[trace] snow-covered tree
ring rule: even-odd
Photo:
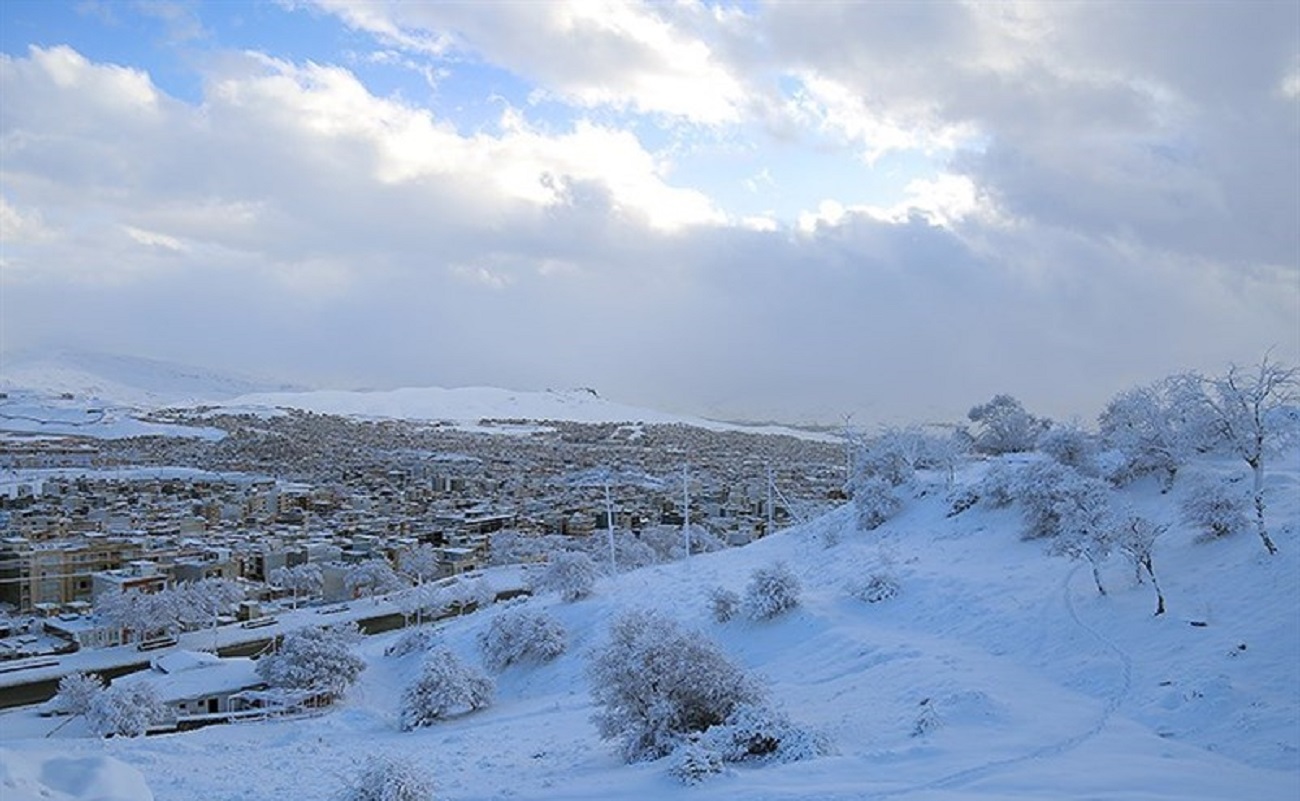
[[[135,682],[127,685],[113,685],[94,696],[86,713],[86,717],[92,730],[103,737],[116,736],[135,737],[145,735],[149,726],[164,721],[168,712],[153,685],[146,682]]]
[[[1020,504],[1025,526],[1022,532],[1022,539],[1040,539],[1058,536],[1062,529],[1062,517],[1071,512],[1071,505],[1081,493],[1091,493],[1094,487],[1086,481],[1087,477],[1068,467],[1057,462],[1045,460],[1032,463],[1018,471],[1012,490],[1015,498]]]
[[[231,611],[234,605],[245,598],[244,588],[239,582],[225,578],[211,578],[179,585],[174,591],[177,595],[182,618],[185,622],[198,626],[208,625],[214,629],[214,635],[221,614]]]
[[[878,478],[893,486],[899,486],[910,482],[924,454],[925,439],[919,430],[914,428],[903,429],[887,428],[879,434],[863,442],[854,461],[856,469],[864,478]]]
[[[104,684],[100,675],[77,672],[63,677],[59,682],[57,692],[49,706],[56,714],[83,715],[88,713],[94,700],[104,689]]]
[[[640,610],[624,614],[612,623],[609,642],[596,652],[587,669],[592,698],[599,709],[594,718],[601,737],[621,740],[624,757],[629,761],[656,759],[669,753],[690,735],[726,721],[739,705],[758,703],[764,694],[760,686],[726,658],[718,646],[701,634],[685,630],[660,612]]]
[[[378,753],[369,757],[360,771],[338,797],[338,801],[434,801],[434,784],[423,770],[410,761]]]
[[[1284,367],[1266,354],[1254,368],[1245,370],[1233,365],[1224,376],[1210,380],[1202,397],[1213,430],[1222,444],[1251,467],[1256,532],[1270,555],[1278,550],[1267,531],[1265,517],[1264,479],[1266,459],[1280,442],[1293,440],[1300,436],[1300,411],[1296,407],[1300,400],[1300,372],[1294,367]]]
[[[402,693],[401,726],[405,730],[428,726],[450,715],[461,714],[484,708],[490,704],[494,688],[492,680],[476,668],[470,666],[446,648],[437,648],[428,654],[420,676]]]
[[[134,589],[119,593],[105,593],[98,598],[95,605],[95,611],[111,624],[125,629],[133,640],[144,640],[161,632],[176,633],[180,627],[180,610],[174,594],[169,591],[146,593]]]
[[[1225,537],[1247,529],[1249,522],[1247,514],[1248,500],[1245,494],[1232,483],[1201,476],[1192,485],[1180,504],[1181,516],[1186,523],[1199,529],[1209,538]]]
[[[769,566],[756,568],[752,573],[746,587],[742,603],[742,610],[747,618],[757,621],[771,619],[797,606],[799,602],[801,587],[799,580],[783,562]]]
[[[270,578],[273,583],[291,591],[293,606],[297,608],[299,595],[311,596],[321,591],[323,584],[323,574],[319,565],[311,563],[305,563],[298,565],[283,567],[272,570]]]
[[[1096,460],[1097,448],[1095,438],[1077,424],[1068,423],[1063,425],[1055,426],[1042,433],[1037,440],[1037,449],[1058,462],[1090,476],[1096,472]]]
[[[494,618],[488,626],[479,633],[478,640],[485,666],[490,670],[500,671],[512,664],[527,662],[542,663],[555,658],[564,652],[567,646],[567,636],[563,625],[554,617],[546,613],[527,609],[509,609]]]
[[[686,556],[683,531],[680,526],[657,525],[644,528],[640,533],[640,540],[653,551],[657,562],[666,562],[680,560]],[[693,524],[690,527],[691,554],[707,553],[722,550],[727,544],[704,526]],[[622,565],[622,556],[618,558]]]
[[[1157,597],[1157,605],[1154,615],[1158,616],[1166,613],[1165,600],[1154,570],[1152,554],[1156,540],[1167,530],[1168,526],[1157,524],[1145,517],[1134,516],[1127,519],[1116,535],[1116,545],[1125,554],[1135,562],[1140,582],[1143,569],[1150,578]]]
[[[402,573],[418,586],[439,576],[440,565],[438,550],[428,543],[421,543],[402,552],[399,559],[399,565]]]
[[[1109,402],[1098,420],[1101,440],[1105,446],[1119,452],[1123,457],[1110,478],[1119,485],[1148,473],[1160,474],[1166,492],[1171,487],[1177,473],[1204,440],[1206,417],[1202,408],[1199,380],[1194,374],[1180,374],[1165,378],[1150,385],[1137,387],[1120,393]]]
[[[852,488],[852,500],[857,516],[859,528],[865,531],[877,528],[898,513],[902,507],[902,502],[895,493],[893,486],[886,480],[873,476],[866,476],[855,482]]]
[[[343,695],[365,669],[365,662],[352,652],[352,647],[361,637],[355,624],[342,624],[337,626],[303,628],[288,633],[277,651],[258,660],[256,664],[256,673],[272,687],[320,692],[336,697]]]
[[[1055,519],[1055,533],[1050,549],[1052,553],[1066,556],[1072,559],[1088,561],[1099,594],[1105,595],[1106,591],[1101,579],[1100,566],[1109,556],[1114,546],[1118,529],[1112,513],[1109,486],[1101,480],[1071,471],[1064,480],[1054,486],[1049,493],[1054,505],[1049,515]]]
[[[593,590],[597,573],[595,565],[591,557],[584,553],[573,551],[565,551],[552,554],[538,581],[538,588],[544,591],[557,591],[563,600],[573,602],[589,596]]]
[[[386,559],[376,558],[355,565],[346,572],[344,579],[345,586],[353,596],[367,595],[377,600],[378,595],[402,588],[406,585],[393,569]]]
[[[974,437],[974,448],[977,452],[993,455],[1033,450],[1039,435],[1050,427],[1050,421],[1035,417],[1027,412],[1019,400],[1008,394],[998,394],[986,403],[975,406],[968,413],[968,418],[979,427]]]

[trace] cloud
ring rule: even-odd
[[[651,4],[570,0],[542,3],[496,4],[357,2],[350,0],[316,0],[314,6],[392,45],[438,57],[454,53],[480,57],[532,79],[541,88],[539,96],[554,95],[584,107],[610,106],[673,116],[709,126],[738,120],[744,96],[743,84],[715,56],[708,43],[693,31],[673,24],[670,16]]]
[[[6,345],[52,341],[273,375],[284,380],[378,386],[490,384],[522,388],[588,384],[619,400],[729,416],[878,420],[951,419],[998,392],[1013,392],[1038,413],[1091,416],[1114,391],[1182,369],[1216,370],[1278,344],[1280,359],[1300,359],[1295,98],[1285,89],[1294,70],[1294,25],[1226,19],[1216,7],[1187,5],[1187,19],[1167,20],[1156,6],[925,4],[774,4],[745,12],[690,3],[591,7],[561,4],[373,4],[328,4],[328,12],[454,81],[478,59],[528,77],[530,90],[569,106],[567,116],[508,100],[485,126],[462,127],[449,110],[377,91],[357,70],[270,53],[222,51],[205,60],[203,97],[187,103],[163,93],[142,68],[102,63],[63,45],[0,58],[0,163]],[[872,203],[828,192],[811,200],[803,218],[729,211],[716,184],[673,161],[681,122],[753,148],[756,160],[731,176],[734,191],[785,181],[782,148],[875,159],[873,170],[904,169],[896,198]],[[1143,43],[1166,23],[1187,40]],[[1205,59],[1215,48],[1254,49],[1240,58]]]

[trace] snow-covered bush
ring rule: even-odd
[[[1203,477],[1192,485],[1180,505],[1181,517],[1188,524],[1200,530],[1206,539],[1224,537],[1246,530],[1249,525],[1248,511],[1249,501],[1245,493],[1231,483]]]
[[[1071,468],[1054,461],[1039,461],[1024,467],[1019,473],[1014,492],[1016,498],[1020,503],[1025,525],[1021,537],[1026,540],[1053,537],[1060,533],[1063,515],[1069,514],[1072,507],[1083,500],[1081,496],[1095,497],[1096,493],[1105,491],[1105,486],[1095,479],[1084,476]]]
[[[709,594],[709,600],[711,613],[714,620],[720,623],[724,623],[733,619],[740,610],[741,600],[739,595],[733,591],[720,587],[714,587]]]
[[[701,736],[701,741],[712,744],[726,762],[761,760],[788,762],[810,759],[825,753],[829,750],[826,742],[821,738],[791,723],[785,715],[767,706],[759,704],[744,704],[737,707],[722,725],[712,727]]]
[[[59,681],[57,692],[45,708],[50,713],[65,715],[83,715],[88,712],[95,698],[104,691],[104,683],[99,675],[76,672],[65,676]]]
[[[685,630],[660,612],[639,610],[625,614],[612,623],[609,642],[597,651],[587,670],[593,700],[599,709],[594,718],[602,738],[621,740],[624,757],[629,761],[655,759],[670,753],[689,736],[725,722],[740,705],[760,702],[764,694],[758,684],[728,660],[716,644],[701,634]]]
[[[338,801],[434,801],[434,789],[432,780],[412,762],[384,755],[372,755],[367,760],[360,772],[338,797]]]
[[[145,682],[135,682],[127,685],[114,685],[95,695],[86,712],[86,717],[92,730],[103,737],[116,736],[136,737],[144,735],[150,725],[164,721],[168,711],[153,685]]]
[[[567,551],[553,554],[538,581],[538,586],[542,591],[557,591],[563,600],[571,602],[587,597],[592,594],[597,574],[594,562],[586,553]]]
[[[1019,480],[1019,469],[1003,461],[996,461],[991,465],[977,484],[975,491],[981,502],[992,508],[1003,508],[1012,504],[1016,499]]]
[[[426,626],[412,629],[403,633],[397,640],[386,648],[384,652],[384,656],[399,657],[414,653],[429,651],[439,639],[438,631],[431,627]]]
[[[884,572],[871,573],[862,583],[851,588],[851,594],[855,597],[868,603],[877,603],[894,597],[900,592],[900,585],[898,581],[892,574]]]
[[[256,672],[270,687],[307,690],[326,693],[335,697],[341,696],[357,679],[365,667],[365,661],[351,652],[352,645],[359,640],[360,635],[355,623],[337,626],[304,628],[287,633],[277,652],[259,659],[256,664]]]
[[[920,701],[917,715],[911,733],[912,737],[921,737],[933,731],[942,725],[942,721],[938,713],[937,705],[933,698],[925,698]]]
[[[726,721],[691,737],[674,751],[668,771],[685,784],[696,784],[722,771],[727,763],[756,762],[790,762],[814,758],[830,751],[825,739],[794,725],[782,714],[760,704],[742,704],[735,709]]]
[[[407,687],[402,697],[401,728],[407,730],[430,725],[451,715],[462,714],[487,707],[491,702],[494,686],[492,680],[476,668],[466,663],[446,648],[438,648],[430,653],[417,680]]]
[[[512,664],[524,662],[542,663],[551,660],[563,653],[567,646],[566,632],[562,624],[551,615],[526,609],[510,609],[497,616],[486,628],[479,633],[478,640],[485,666],[490,670],[500,671]]]
[[[751,574],[742,603],[742,611],[747,618],[757,621],[773,618],[798,605],[802,587],[797,577],[782,562],[770,566],[757,568]]]
[[[709,744],[693,741],[684,744],[673,751],[668,768],[668,773],[685,785],[693,785],[700,784],[711,776],[721,773],[725,770],[725,764],[720,753]]]
[[[853,486],[853,501],[859,526],[863,530],[871,530],[878,527],[901,511],[902,503],[895,493],[892,485],[886,480],[876,477],[865,477]]]

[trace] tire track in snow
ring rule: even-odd
[[[1072,622],[1087,633],[1117,658],[1122,667],[1122,679],[1119,686],[1107,701],[1100,717],[1092,727],[1064,740],[1041,747],[1020,755],[975,766],[919,785],[860,796],[863,800],[897,797],[927,790],[948,789],[983,778],[1019,764],[1064,754],[1099,734],[1103,730],[1130,692],[1132,679],[1132,659],[1119,646],[1080,618],[1071,597],[1070,585],[1080,567],[1076,566],[1065,577],[1062,589],[1066,608]]]

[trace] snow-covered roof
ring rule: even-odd
[[[223,658],[198,652],[176,651],[155,660],[155,669],[128,674],[113,681],[113,685],[143,683],[153,685],[162,700],[168,703],[233,692],[258,686],[263,683],[256,673],[254,660],[246,657]],[[160,661],[166,668],[159,666]]]

